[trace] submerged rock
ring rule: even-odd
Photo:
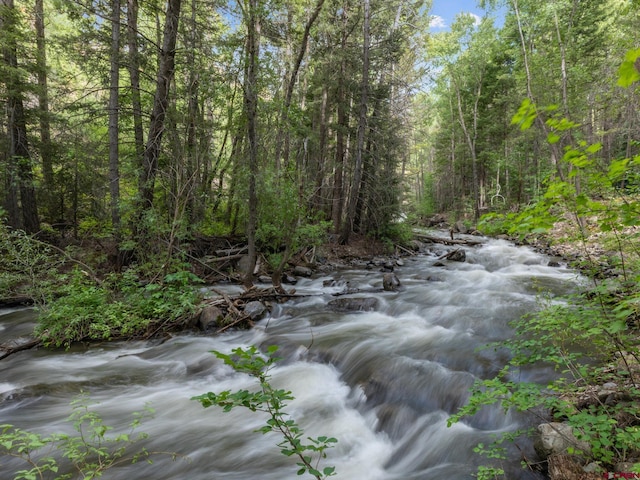
[[[386,291],[395,291],[399,288],[401,284],[399,278],[393,273],[386,273],[383,277],[383,289]]]
[[[244,308],[244,312],[254,321],[258,320],[264,317],[267,311],[267,307],[263,303],[259,301],[251,301],[246,304]]]
[[[332,310],[343,312],[366,311],[374,311],[378,305],[378,299],[371,297],[354,297],[352,298],[340,298],[329,302],[328,305]]]

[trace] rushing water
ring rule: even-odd
[[[255,387],[254,381],[222,364],[210,351],[229,352],[237,346],[278,344],[283,361],[271,372],[274,385],[293,391],[295,398],[286,409],[310,436],[329,435],[340,441],[329,453],[325,465],[335,465],[338,479],[361,480],[468,479],[484,461],[472,452],[478,442],[491,443],[494,434],[522,427],[524,419],[489,407],[472,419],[447,428],[447,417],[465,403],[474,379],[492,377],[507,361],[503,350],[477,348],[487,343],[511,336],[509,322],[536,308],[539,291],[564,293],[574,288],[578,278],[570,269],[548,267],[548,258],[504,241],[488,240],[482,247],[466,247],[467,262],[447,262],[445,267],[434,266],[437,255],[447,253],[447,246],[430,255],[404,258],[404,266],[395,270],[403,285],[399,292],[381,292],[382,274],[376,270],[352,269],[300,281],[295,290],[307,296],[274,306],[270,316],[250,331],[231,332],[212,337],[183,334],[161,344],[150,342],[114,343],[67,351],[30,350],[14,354],[0,362],[0,422],[43,433],[74,432],[66,419],[71,411],[70,402],[82,391],[88,392],[94,408],[116,432],[126,432],[135,412],[142,411],[147,403],[155,410],[155,417],[144,422],[140,430],[148,433],[147,450],[185,455],[174,460],[166,455],[153,455],[153,464],[122,465],[109,471],[107,479],[280,480],[297,478],[294,460],[280,455],[277,436],[254,433],[265,421],[263,414],[237,409],[225,414],[216,407],[204,409],[190,397],[206,392]],[[335,313],[326,306],[347,283],[362,290],[353,297],[376,296],[379,305],[375,312]],[[28,310],[0,310],[0,339],[5,340],[30,331],[34,315]],[[533,458],[530,445],[521,443],[512,449],[513,461],[505,464],[508,479],[540,478],[520,468],[520,448],[528,458]],[[0,456],[0,479],[7,479],[24,464]],[[549,373],[539,368],[522,374],[527,379],[543,379]],[[326,280],[334,280],[331,287],[322,286]]]

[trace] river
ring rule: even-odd
[[[526,426],[528,419],[496,408],[486,408],[473,419],[447,427],[447,417],[465,403],[474,380],[493,377],[507,360],[505,350],[477,348],[512,336],[510,322],[537,308],[539,293],[565,294],[575,288],[580,278],[566,267],[550,267],[548,257],[505,241],[485,239],[483,246],[464,247],[468,260],[434,267],[437,258],[452,247],[437,247],[432,254],[403,258],[404,265],[395,270],[403,285],[398,292],[382,292],[382,272],[357,267],[298,281],[295,289],[306,296],[278,305],[251,331],[232,331],[218,336],[178,335],[165,342],[121,342],[55,351],[39,349],[16,353],[0,362],[0,422],[41,433],[74,432],[68,421],[72,403],[81,391],[87,392],[95,410],[116,433],[126,432],[134,414],[149,405],[156,413],[139,428],[150,436],[143,443],[149,451],[179,453],[178,459],[160,453],[151,457],[153,464],[119,465],[103,477],[116,480],[213,480],[284,480],[297,478],[295,460],[279,454],[278,436],[255,433],[266,417],[238,408],[226,414],[216,407],[205,409],[190,397],[210,391],[234,390],[255,387],[254,380],[227,367],[209,351],[229,352],[235,347],[278,345],[282,361],[271,371],[274,385],[292,391],[295,398],[286,410],[310,436],[328,435],[339,439],[323,464],[336,466],[336,479],[365,480],[472,479],[477,466],[488,462],[472,452],[478,442],[491,443],[495,434]],[[335,313],[326,306],[348,284],[364,291],[350,296],[376,296],[379,305],[373,312]],[[32,310],[0,310],[0,338],[4,340],[26,333],[34,326]],[[511,460],[502,464],[509,480],[543,478],[520,468],[520,453],[535,459],[531,446],[524,440],[511,448]],[[0,479],[9,479],[25,464],[0,456]],[[551,373],[540,367],[522,373],[522,380],[545,380]]]

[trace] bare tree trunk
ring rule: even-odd
[[[111,203],[110,202],[112,226],[116,243],[116,248],[119,248],[120,236],[120,212],[119,208],[120,192],[119,163],[119,79],[120,29],[120,0],[112,0],[112,39],[110,57],[110,92],[108,108],[109,166],[109,179]]]
[[[356,156],[351,190],[350,192],[347,216],[344,223],[340,239],[340,243],[344,244],[348,243],[350,234],[353,230],[362,177],[362,172],[363,156],[365,144],[365,135],[367,120],[368,100],[369,78],[369,71],[370,63],[369,59],[370,41],[370,0],[364,0],[363,41],[363,62],[361,92],[359,122],[357,135]]]
[[[248,0],[246,75],[244,89],[244,101],[247,119],[248,160],[249,170],[248,207],[247,237],[248,243],[248,256],[247,269],[244,273],[243,283],[246,288],[250,288],[253,284],[253,272],[255,268],[257,258],[256,245],[256,235],[258,216],[257,207],[258,209],[257,188],[256,184],[258,173],[257,105],[258,98],[257,85],[257,74],[260,43],[260,26],[258,9],[259,0]]]
[[[139,187],[142,204],[142,211],[149,209],[153,206],[155,179],[158,168],[158,162],[169,98],[170,87],[175,71],[175,52],[181,4],[181,0],[169,0],[166,15],[162,46],[160,54],[153,109],[151,115],[148,137],[144,152],[142,170]]]
[[[346,145],[346,139],[348,124],[348,114],[347,110],[345,89],[346,75],[346,58],[343,56],[340,63],[339,75],[337,89],[337,124],[336,141],[335,164],[333,188],[332,201],[332,221],[335,234],[339,233],[342,220],[342,215],[344,203],[344,186],[343,181]],[[348,36],[348,20],[346,4],[342,10],[342,29],[341,50],[346,48]]]
[[[531,102],[535,104],[535,100],[532,88],[532,77],[529,65],[528,52],[526,44],[517,0],[512,0],[512,2],[516,16],[517,24],[523,52],[523,59],[527,81],[526,81],[528,97]],[[550,144],[551,154],[551,160],[560,178],[563,182],[565,178],[561,168],[560,161],[562,154],[557,143]],[[541,115],[536,115],[536,123],[547,137],[550,131]]]
[[[53,167],[53,162],[54,152],[52,147],[48,96],[46,43],[43,0],[35,0],[35,7],[36,56],[38,87],[39,120],[40,126],[40,152],[44,184],[44,197],[47,215],[49,221],[54,221],[59,219],[62,213],[57,211],[56,206]]]
[[[478,127],[477,129],[478,117],[478,106],[482,90],[483,73],[478,79],[477,89],[475,93],[472,129],[471,132],[464,117],[462,107],[461,88],[458,84],[454,75],[451,75],[456,91],[459,118],[459,122],[461,126],[467,142],[472,159],[472,172],[473,190],[474,212],[474,219],[477,223],[479,216],[480,203],[479,186],[478,162],[477,155],[476,146]]]
[[[138,0],[127,0],[127,32],[129,56],[128,67],[131,86],[131,96],[133,119],[135,150],[138,161],[142,164],[144,153],[144,138],[140,86],[140,66],[138,46]]]
[[[295,63],[291,71],[287,84],[284,102],[281,112],[279,126],[276,143],[276,153],[275,157],[276,165],[276,170],[280,170],[281,160],[280,158],[282,153],[282,163],[287,164],[288,162],[289,151],[288,147],[289,143],[287,138],[289,134],[288,119],[289,111],[298,74],[304,55],[307,50],[308,39],[310,35],[310,31],[318,16],[321,10],[325,0],[318,0],[314,9],[305,26],[305,28]]]

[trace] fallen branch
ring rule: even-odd
[[[419,234],[415,236],[419,240],[423,240],[449,245],[470,245],[470,246],[483,244],[478,240],[455,239],[451,239],[442,237],[427,235]]]
[[[0,355],[0,360],[1,360],[15,353],[37,347],[42,344],[41,340],[37,339],[33,339],[33,340],[17,345],[11,347],[6,345],[1,345],[0,348],[6,352]]]

